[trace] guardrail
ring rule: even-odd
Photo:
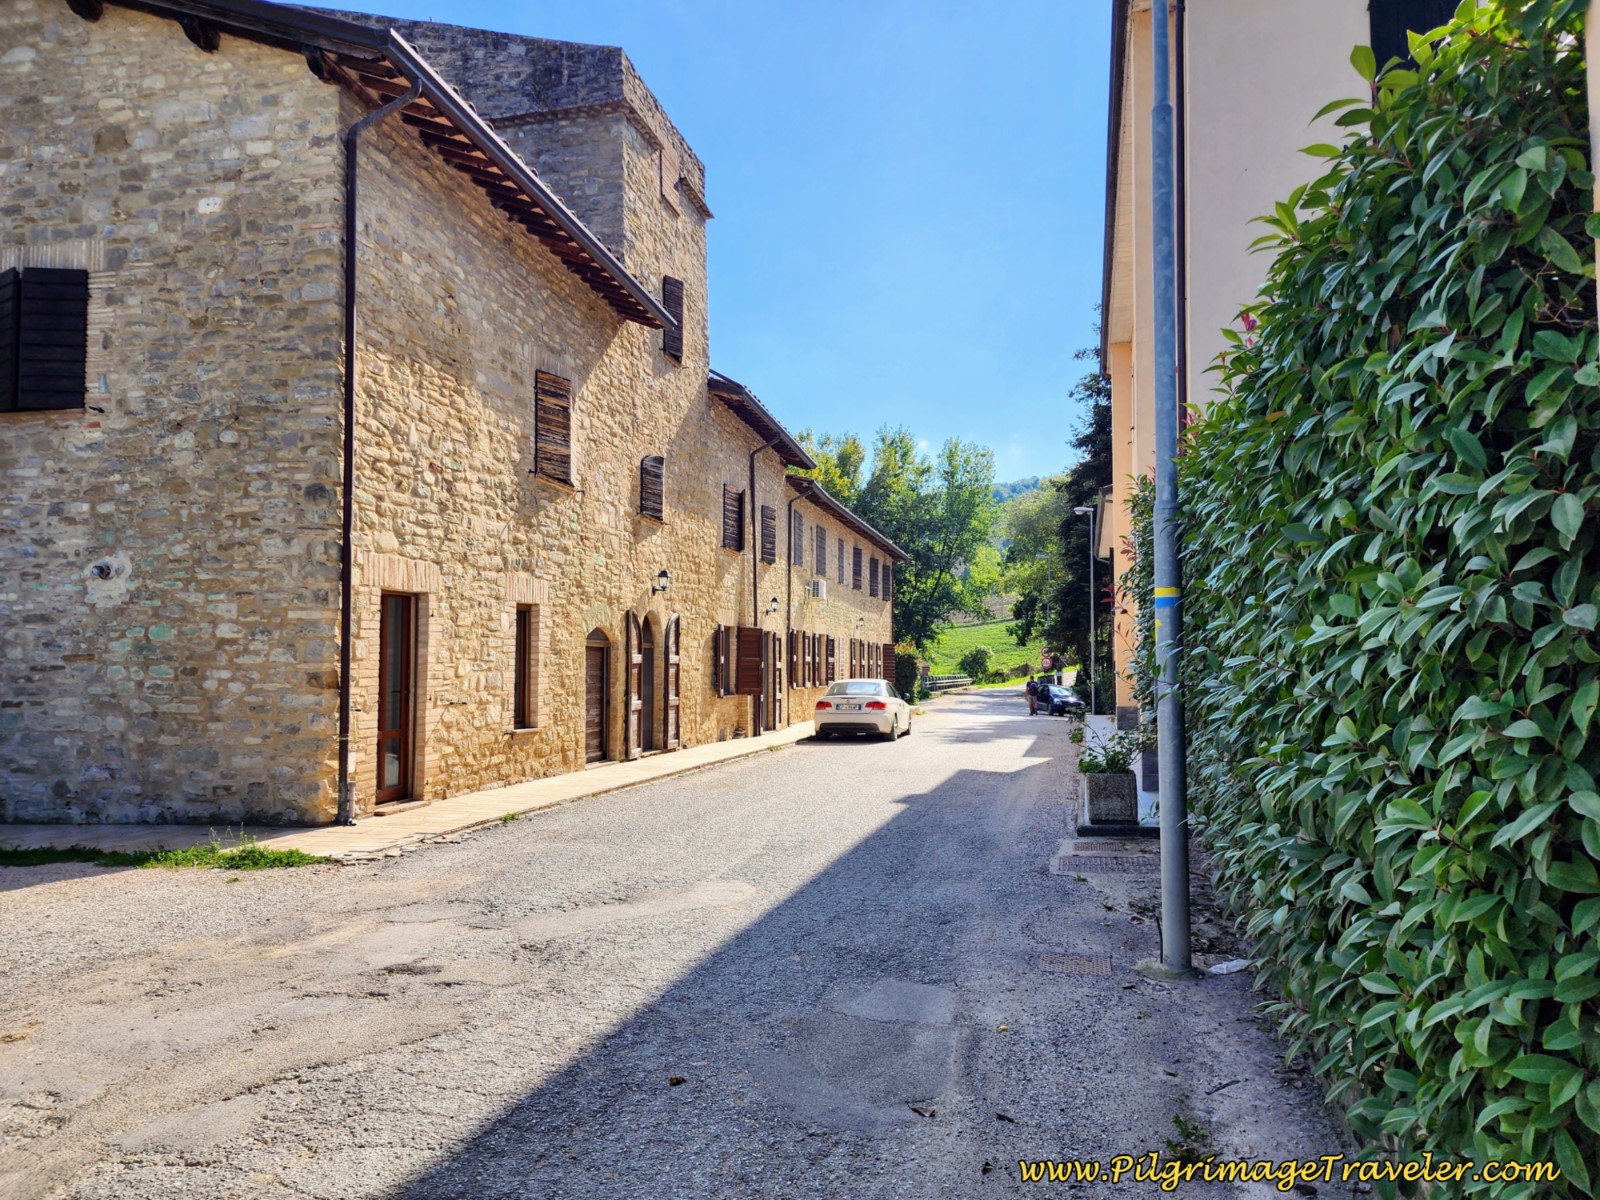
[[[934,693],[970,685],[972,681],[971,677],[964,675],[929,675],[926,681],[928,688]]]

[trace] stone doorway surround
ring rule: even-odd
[[[436,668],[428,643],[434,608],[442,591],[442,576],[438,564],[402,556],[358,551],[355,557],[355,621],[351,684],[352,732],[350,774],[355,783],[355,815],[368,816],[374,812],[378,784],[376,747],[378,730],[379,641],[382,595],[387,592],[413,596],[414,631],[410,787],[410,800],[429,800],[429,759],[437,714],[431,701],[437,693]]]

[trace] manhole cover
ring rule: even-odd
[[[1059,858],[1059,873],[1068,874],[1075,872],[1088,873],[1153,873],[1158,869],[1159,861],[1155,856],[1135,855],[1120,856],[1110,855],[1064,855]]]
[[[1041,955],[1040,961],[1042,969],[1055,973],[1085,976],[1109,976],[1111,972],[1111,956],[1090,956],[1070,954],[1046,953]]]

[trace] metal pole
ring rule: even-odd
[[[1160,811],[1162,967],[1171,972],[1191,972],[1188,856],[1183,717],[1178,672],[1182,612],[1176,468],[1178,423],[1177,398],[1174,179],[1174,120],[1171,99],[1168,0],[1152,6],[1152,65],[1154,88],[1152,115],[1152,188],[1156,491],[1154,511],[1154,621],[1158,675],[1156,688],[1160,785]]]
[[[1095,580],[1095,553],[1097,537],[1097,515],[1092,508],[1090,514],[1089,565],[1089,613],[1090,689],[1089,706],[1092,714],[1097,708],[1097,683],[1098,677],[1096,661]]]

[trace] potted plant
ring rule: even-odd
[[[1140,737],[1136,731],[1119,731],[1106,734],[1086,727],[1078,763],[1085,812],[1089,823],[1136,823],[1138,819],[1136,779],[1132,771],[1132,763],[1140,748]]]

